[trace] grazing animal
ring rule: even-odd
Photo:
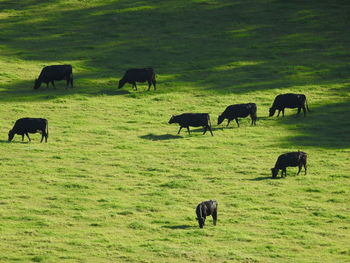
[[[217,219],[217,209],[218,205],[217,201],[213,200],[209,200],[201,203],[196,207],[196,212],[197,218],[196,218],[199,224],[199,227],[202,228],[204,227],[206,218],[207,216],[212,215],[213,220],[213,224],[216,225]]]
[[[147,81],[148,83],[148,91],[150,90],[152,83],[154,87],[154,90],[156,90],[156,81],[155,76],[156,76],[155,72],[153,68],[142,68],[140,69],[130,69],[126,71],[122,79],[119,80],[119,82],[118,89],[122,88],[125,84],[126,83],[130,83],[135,90],[137,90],[137,87],[136,82],[140,82],[143,83]]]
[[[186,127],[190,135],[190,131],[189,126],[198,127],[202,126],[204,129],[204,134],[203,132],[204,135],[208,129],[213,137],[213,135],[211,127],[210,118],[208,113],[182,113],[184,114],[177,115],[173,115],[169,121],[169,124],[176,123],[180,124],[180,128],[177,134],[179,134],[182,128]]]
[[[277,117],[279,117],[281,111],[282,111],[282,115],[284,118],[284,112],[285,108],[298,108],[298,113],[296,114],[300,114],[302,108],[304,113],[304,118],[306,115],[306,108],[310,113],[310,110],[308,106],[306,96],[303,94],[298,94],[288,93],[286,94],[281,94],[277,96],[276,97],[271,108],[269,110],[269,116],[272,117],[275,113],[276,110],[278,110],[278,114]]]
[[[13,138],[15,134],[22,135],[22,141],[24,140],[24,136],[25,134],[28,138],[30,142],[31,140],[29,136],[28,133],[35,133],[39,132],[42,136],[41,141],[42,143],[44,136],[45,138],[45,142],[47,142],[48,136],[48,122],[46,119],[40,118],[21,118],[16,121],[15,124],[8,134],[8,139],[10,142]]]
[[[257,107],[255,103],[249,103],[245,104],[236,104],[228,106],[222,114],[218,116],[218,125],[222,123],[225,119],[229,119],[228,120],[226,127],[227,127],[234,118],[239,128],[238,116],[239,117],[246,117],[250,115],[252,122],[251,120],[251,125],[256,125],[257,116],[256,111],[257,113]]]
[[[54,87],[55,87],[54,81],[65,80],[66,80],[67,84],[67,89],[70,83],[71,88],[73,88],[73,79],[72,66],[70,65],[50,65],[52,66],[47,66],[43,68],[39,76],[35,81],[34,85],[34,89],[38,89],[43,82],[47,84],[47,88],[50,82],[51,82]]]
[[[307,170],[307,155],[305,152],[300,151],[296,152],[291,152],[280,155],[278,158],[274,168],[271,168],[272,174],[272,178],[276,178],[280,169],[282,171],[281,177],[288,175],[286,173],[286,167],[294,167],[298,166],[299,168],[297,175],[299,174],[302,168],[302,166],[304,166],[305,174],[306,176]]]

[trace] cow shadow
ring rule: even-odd
[[[268,177],[258,177],[250,179],[245,179],[248,181],[256,181],[271,180],[277,180],[286,178],[284,177],[279,177],[273,178],[270,176],[266,176]]]
[[[111,95],[109,96],[118,95],[127,95],[131,93],[131,92],[127,90],[110,89],[106,89],[104,90],[100,90],[97,92],[96,93],[92,93],[92,95]]]
[[[27,141],[17,141],[13,140],[13,141],[4,140],[0,140],[0,143],[5,143],[3,144],[8,143],[14,144],[12,143],[19,144],[28,144],[31,142]]]
[[[149,140],[154,141],[166,140],[177,139],[183,138],[182,136],[169,134],[158,135],[152,134],[154,133],[149,133],[149,134],[141,136],[139,136],[140,138]]]
[[[194,226],[186,225],[178,225],[170,226],[166,225],[162,227],[165,228],[174,230],[181,229],[183,230],[186,229],[194,228]]]

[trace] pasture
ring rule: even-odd
[[[350,261],[350,192],[350,58],[349,1],[215,0],[56,0],[45,1],[23,0],[0,0],[0,258],[0,262],[220,262],[259,263],[300,262],[310,263]],[[47,143],[40,143],[40,134],[31,135],[32,142],[22,141],[18,134],[10,144],[6,136],[18,118],[41,117],[49,120],[49,137]],[[296,115],[297,109],[286,109],[284,118],[268,117],[268,110],[276,95],[289,92],[306,94],[311,112],[305,117]],[[33,91],[34,82],[43,67],[55,64],[73,64],[74,89],[65,89],[65,81],[55,82],[56,89],[44,86]],[[271,169],[281,153],[298,150],[308,152],[308,173],[296,176],[297,168],[287,168],[287,178],[271,179]],[[202,128],[191,128],[191,135],[184,129],[177,136],[178,124],[168,124],[171,115],[186,112],[206,112],[210,114],[214,136],[202,133]],[[130,84],[117,90],[118,81],[127,68],[155,67],[157,75],[157,91],[146,91],[147,85],[138,83],[138,91],[133,91]],[[226,128],[226,121],[218,127],[217,118],[229,104],[255,102],[258,106],[256,127],[251,127],[249,118],[241,119],[239,129],[234,121]],[[218,222],[215,228],[209,216],[203,230],[198,227],[195,211],[197,204],[208,199],[218,200]]]

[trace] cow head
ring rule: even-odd
[[[269,117],[272,117],[275,113],[276,109],[274,108],[269,108]]]
[[[278,174],[279,169],[275,168],[271,168],[272,176],[272,178],[276,178]]]
[[[205,223],[205,218],[201,217],[197,218],[199,217],[196,218],[199,224],[199,227],[202,228],[204,227]]]
[[[41,83],[40,82],[38,79],[35,79],[34,85],[34,89],[38,89],[39,88]]]
[[[218,118],[218,125],[219,125],[223,122],[225,118],[221,115],[219,115]]]
[[[119,81],[118,88],[119,89],[123,87],[126,82],[124,79],[120,79]]]
[[[170,124],[174,123],[174,117],[176,116],[172,115],[172,117],[170,119],[168,123]]]
[[[12,141],[13,138],[15,134],[16,133],[12,130],[10,130],[8,134],[8,141]]]

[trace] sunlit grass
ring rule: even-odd
[[[350,256],[348,247],[350,215],[348,210],[350,173],[349,102],[349,29],[346,22],[350,5],[338,5],[324,1],[303,3],[278,1],[106,1],[59,0],[46,2],[26,1],[0,1],[0,37],[1,43],[0,68],[0,262],[306,262],[347,262]],[[6,135],[16,120],[22,117],[43,117],[49,120],[49,142],[40,144],[40,134],[31,134],[32,142],[21,142],[21,135],[8,144]],[[297,109],[287,109],[284,118],[268,117],[268,110],[276,95],[287,92],[306,93],[311,111],[306,117],[296,116]],[[34,92],[32,83],[45,65],[73,64],[74,89],[66,89],[64,81],[56,82],[56,89],[43,87]],[[308,174],[296,176],[297,168],[288,168],[288,178],[271,180],[270,170],[281,153],[302,150],[308,153],[309,167]],[[168,124],[171,115],[185,112],[209,112],[215,136],[202,135],[202,128],[191,128],[191,136],[184,130],[177,136],[178,126]],[[157,91],[146,92],[147,85],[139,84],[137,93],[127,84],[123,89],[117,90],[117,83],[128,67],[155,67],[158,83]],[[217,125],[217,118],[229,104],[255,102],[258,107],[257,127],[251,127],[249,118],[240,120],[240,129],[234,123]],[[214,227],[210,217],[204,229],[199,229],[194,210],[198,202],[215,198],[219,204],[218,226]]]

